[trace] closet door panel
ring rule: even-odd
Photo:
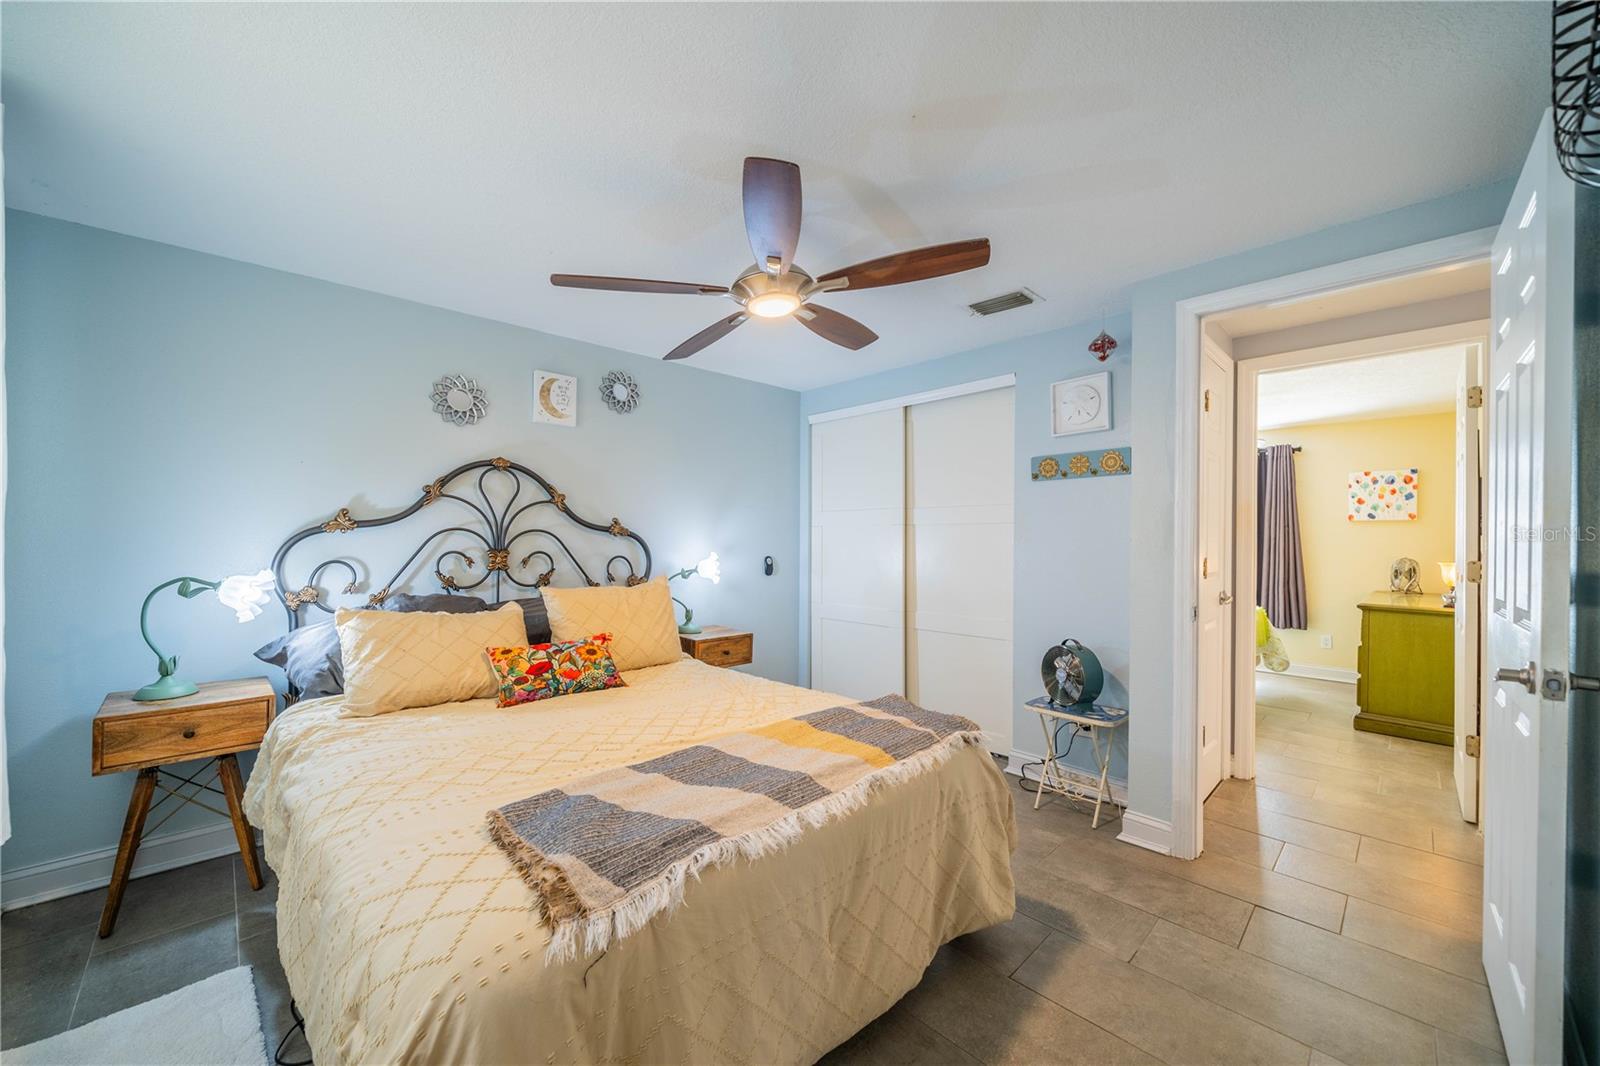
[[[862,700],[905,691],[905,545],[904,412],[899,409],[814,424],[812,434],[811,686]]]
[[[911,522],[906,606],[908,631],[908,697],[930,709],[969,716],[988,732],[992,750],[1008,753],[1011,743],[1013,652],[1013,389],[1003,389],[915,406],[907,412],[907,495]]]

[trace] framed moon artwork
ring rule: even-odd
[[[1110,373],[1104,371],[1053,383],[1051,387],[1052,436],[1063,436],[1109,429],[1111,425]]]
[[[534,370],[533,416],[535,421],[569,427],[576,426],[578,393],[576,377],[539,370]]]

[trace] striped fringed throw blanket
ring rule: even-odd
[[[782,849],[805,831],[857,810],[877,790],[943,764],[958,747],[980,742],[982,731],[966,718],[927,711],[895,695],[818,711],[709,739],[654,759],[603,771],[488,812],[489,831],[535,893],[542,917],[552,931],[547,957],[557,962],[598,951],[682,902],[686,878],[705,868]]]

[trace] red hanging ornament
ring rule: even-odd
[[[1095,355],[1099,361],[1104,362],[1118,346],[1117,341],[1103,329],[1098,335],[1088,346],[1088,350]]]

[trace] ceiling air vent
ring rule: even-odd
[[[970,304],[969,308],[973,315],[986,316],[1027,306],[1042,299],[1030,290],[1024,288]]]

